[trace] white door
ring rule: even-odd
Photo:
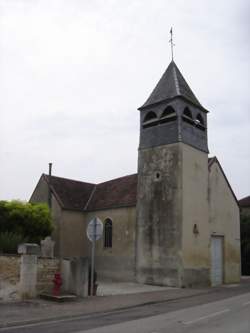
[[[223,281],[223,237],[218,237],[212,236],[211,239],[211,280],[212,286],[222,285]]]

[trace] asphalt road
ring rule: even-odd
[[[104,327],[81,331],[85,333],[151,333],[164,333],[168,332],[173,333],[212,333],[250,333],[250,293],[220,301],[210,303],[203,305],[188,308],[151,317],[129,321]]]
[[[49,321],[0,329],[0,332],[17,333],[40,333],[44,332],[49,333],[69,333],[73,332],[98,333],[134,333],[132,332],[141,333],[180,333],[184,332],[201,333],[209,332],[218,333],[250,333],[250,295],[249,288],[240,290],[237,287],[220,291],[168,302],[155,303],[123,310],[99,314],[80,316],[73,319]]]

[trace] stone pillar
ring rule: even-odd
[[[50,236],[47,236],[43,241],[42,239],[40,243],[41,245],[41,256],[44,257],[50,258],[54,258],[54,251],[55,241],[52,240]]]
[[[63,259],[61,265],[61,271],[63,282],[63,288],[64,292],[72,293],[80,297],[88,297],[88,269],[89,267],[88,258],[82,257],[74,257],[76,258]]]
[[[37,294],[36,286],[37,284],[37,255],[40,254],[40,249],[39,245],[26,243],[27,244],[23,244],[19,245],[18,249],[18,253],[21,254],[20,278],[20,286],[19,291],[22,299],[34,298]]]

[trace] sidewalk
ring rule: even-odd
[[[74,318],[74,317],[106,312],[133,307],[152,303],[169,301],[177,299],[190,297],[211,292],[211,289],[183,289],[162,287],[142,285],[134,283],[118,283],[112,284],[104,283],[100,285],[99,294],[109,294],[109,296],[88,297],[83,299],[78,299],[74,301],[65,303],[56,303],[49,301],[38,299],[22,302],[18,302],[0,303],[0,328],[37,322],[56,319]]]

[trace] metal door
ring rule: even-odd
[[[211,238],[211,280],[212,286],[222,285],[223,281],[223,237],[213,236]]]

